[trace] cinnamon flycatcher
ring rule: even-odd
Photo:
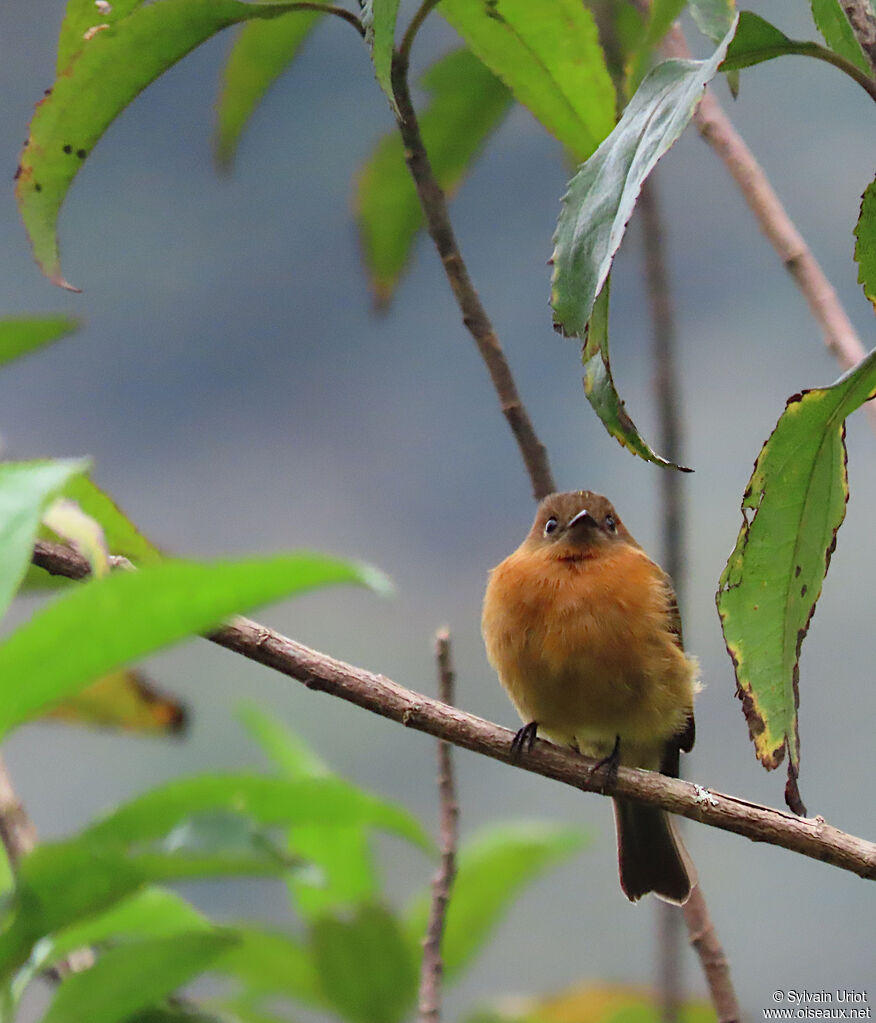
[[[620,764],[678,775],[679,752],[691,750],[694,740],[693,698],[697,687],[697,662],[683,651],[679,611],[669,578],[640,548],[606,498],[586,490],[549,495],[541,502],[533,526],[521,546],[491,572],[484,601],[482,627],[488,657],[524,723],[511,746],[516,756],[533,745],[536,734],[598,758],[610,777]],[[695,882],[694,870],[667,814],[656,807],[615,798],[620,885],[631,902],[651,891],[670,902],[685,903]]]

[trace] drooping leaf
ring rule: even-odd
[[[364,0],[360,17],[365,30],[365,39],[370,51],[377,81],[387,98],[393,112],[398,113],[391,79],[395,29],[398,14],[399,0]]]
[[[69,975],[60,985],[41,1023],[123,1023],[135,1013],[159,1002],[208,968],[236,940],[233,931],[203,931],[135,942],[110,949],[89,970]]]
[[[0,644],[0,736],[108,672],[184,638],[213,628],[235,612],[325,585],[346,582],[381,586],[378,574],[363,566],[311,554],[299,554],[230,562],[197,563],[164,561],[135,572],[118,572],[106,578],[88,580],[43,609]],[[28,686],[20,685],[21,678],[28,678]]]
[[[876,179],[868,185],[863,195],[859,217],[855,230],[855,259],[858,264],[858,281],[863,287],[864,292],[876,310]]]
[[[234,41],[223,70],[220,91],[216,107],[215,153],[218,166],[226,170],[230,168],[235,156],[241,135],[254,111],[270,87],[290,64],[321,15],[313,11],[297,11],[271,21],[253,21],[241,27]]]
[[[372,901],[378,896],[378,883],[366,825],[357,825],[352,820],[344,826],[312,824],[292,826],[289,831],[289,851],[311,865],[314,869],[293,872],[287,881],[295,906],[302,915],[310,919],[341,906]],[[278,721],[250,705],[245,710],[244,720],[249,730],[287,779],[294,780],[332,777],[327,768],[305,744]]]
[[[375,905],[361,905],[348,915],[322,916],[310,924],[310,940],[322,988],[331,1006],[350,1023],[399,1023],[411,1009],[417,991],[417,965],[395,917],[383,908]]]
[[[335,827],[366,825],[388,831],[430,851],[432,844],[414,817],[401,808],[363,791],[346,781],[337,777],[288,779],[252,774],[230,773],[198,776],[171,781],[132,800],[93,825],[88,833],[98,842],[126,843],[147,841],[162,836],[192,817],[209,812],[226,812],[248,817],[263,826],[308,825]]]
[[[252,19],[273,19],[295,8],[293,2],[243,3],[238,0],[158,0],[138,7],[89,37],[64,67],[45,96],[38,104],[16,174],[16,198],[38,265],[54,283],[75,291],[61,276],[56,230],[58,213],[71,184],[87,156],[116,116],[153,80],[196,47],[222,29]]]
[[[733,660],[740,695],[757,755],[767,769],[777,768],[787,750],[789,761],[788,801],[794,803],[799,762],[797,706],[800,649],[818,598],[845,512],[848,490],[844,436],[846,417],[876,391],[876,351],[831,386],[806,391],[790,398],[773,432],[759,454],[742,503],[744,520],[735,547],[720,578],[717,602],[727,648]]]
[[[142,734],[179,734],[185,730],[188,718],[186,707],[176,697],[162,691],[141,670],[123,669],[108,674],[72,696],[53,706],[44,718],[96,728],[106,728]]]
[[[488,137],[498,127],[511,105],[511,95],[502,83],[467,50],[459,50],[443,58],[424,74],[421,85],[431,94],[431,101],[419,118],[422,137],[438,182],[445,192],[452,193],[457,189],[466,171]],[[377,301],[382,304],[388,301],[408,261],[412,245],[424,222],[422,211],[412,179],[405,164],[402,143],[397,131],[393,131],[381,140],[362,169],[357,182],[355,204],[364,260]]]
[[[63,489],[70,479],[85,472],[89,464],[83,460],[60,460],[15,463],[11,462],[0,463],[0,616],[4,613],[23,579],[33,554],[33,546],[44,510]],[[20,679],[28,676],[19,676],[18,683],[10,677],[8,685],[21,689]]]
[[[587,836],[581,829],[533,824],[515,824],[486,829],[465,843],[459,851],[457,872],[447,912],[442,949],[445,974],[450,980],[472,961],[522,888],[549,868],[577,853],[586,844]],[[412,947],[417,947],[424,937],[430,902],[430,893],[424,892],[413,900],[406,912],[405,929]]]
[[[609,343],[609,331],[610,279],[608,277],[594,306],[582,351],[583,379],[585,395],[608,431],[623,446],[644,460],[686,472],[690,471],[687,467],[676,465],[654,452],[641,435],[626,410],[624,404],[617,391],[610,368]]]
[[[854,64],[864,73],[870,75],[872,71],[859,42],[838,0],[810,0],[813,18],[818,29],[829,48]]]
[[[7,318],[0,320],[0,365],[10,362],[28,353],[53,342],[78,329],[80,321],[68,316],[34,317]]]
[[[556,326],[568,335],[583,337],[594,303],[605,282],[642,185],[662,155],[673,145],[692,117],[706,85],[715,74],[731,38],[732,28],[708,61],[668,60],[650,71],[624,111],[619,124],[591,158],[582,165],[570,184],[554,237],[552,301]]]
[[[489,4],[468,0],[443,0],[437,8],[463,38],[472,52],[506,84],[519,102],[526,106],[541,123],[579,159],[588,157],[613,128],[615,113],[615,93],[605,63],[595,23],[590,11],[577,0],[554,0],[549,4],[533,4],[531,0],[490,0]]]

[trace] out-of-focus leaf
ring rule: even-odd
[[[399,0],[364,0],[360,17],[365,30],[365,38],[370,50],[377,81],[387,98],[394,113],[397,109],[391,79],[395,29],[399,4]]]
[[[241,27],[235,39],[222,73],[221,86],[216,108],[215,155],[220,168],[228,170],[234,159],[241,135],[254,111],[272,84],[289,65],[321,15],[313,11],[297,11],[271,21],[253,21]]]
[[[33,547],[40,521],[46,507],[63,489],[71,478],[86,471],[89,464],[83,460],[17,462],[0,463],[0,616],[4,613],[23,579],[33,553]],[[23,690],[20,679],[30,677],[26,674],[14,679],[8,677],[8,686]]]
[[[638,431],[617,391],[610,368],[609,332],[610,279],[608,277],[594,306],[582,351],[583,379],[585,395],[608,431],[623,446],[644,460],[686,472],[691,470],[669,461],[653,451]]]
[[[570,182],[554,238],[552,297],[555,325],[566,334],[583,338],[595,301],[603,287],[643,183],[662,155],[672,146],[691,119],[709,80],[714,76],[731,39],[729,32],[711,58],[705,61],[671,60],[661,63],[648,74],[626,108],[616,128]]]
[[[498,126],[511,105],[511,94],[499,80],[467,50],[459,50],[443,58],[424,74],[421,85],[431,94],[431,101],[419,118],[422,137],[438,182],[445,192],[453,193],[485,141]],[[356,188],[355,204],[363,255],[377,302],[382,305],[388,301],[408,261],[413,243],[424,222],[415,187],[405,164],[402,143],[397,131],[392,131],[381,140],[360,172]]]
[[[188,818],[204,813],[227,812],[248,817],[264,827],[300,824],[341,827],[364,825],[382,829],[430,850],[433,845],[415,818],[402,809],[365,792],[339,778],[304,778],[292,780],[252,774],[232,773],[204,775],[173,780],[138,797],[110,813],[91,827],[90,836],[100,842],[126,843],[147,841],[166,834]]]
[[[655,0],[650,9],[650,16],[644,37],[635,54],[628,77],[628,93],[632,94],[648,71],[656,50],[665,35],[686,5],[686,0]]]
[[[387,910],[375,905],[361,905],[348,916],[321,916],[310,925],[310,940],[322,988],[331,1006],[350,1023],[399,1023],[411,1009],[417,991],[417,966],[395,918]]]
[[[492,0],[488,3],[473,3],[469,0],[442,0],[438,9],[464,39],[468,46],[511,90],[517,100],[527,107],[540,122],[580,160],[588,157],[613,128],[615,113],[615,93],[604,59],[592,13],[578,0],[554,0],[549,4],[533,4],[531,0]]]
[[[325,585],[344,582],[383,586],[380,576],[367,567],[313,554],[297,554],[232,562],[193,563],[168,561],[146,567],[137,572],[118,572],[106,578],[87,581],[43,609],[0,644],[0,736],[108,672],[189,636],[215,627],[234,612]]]
[[[187,847],[184,834],[175,837],[173,850],[156,843],[135,850],[120,843],[97,842],[89,832],[63,842],[42,843],[20,862],[14,894],[4,911],[0,936],[0,978],[8,978],[28,961],[39,962],[44,955],[37,943],[59,931],[65,931],[107,912],[152,883],[226,876],[280,877],[288,871],[290,863],[265,841],[253,841],[245,849],[235,840],[226,846],[223,835],[214,833],[211,849],[201,841]]]
[[[855,259],[858,264],[858,281],[863,287],[864,292],[876,310],[876,178],[863,193],[859,218],[855,230]]]
[[[127,1019],[124,1023],[243,1023],[243,1021],[226,1013],[212,1012],[199,1004],[191,1002],[171,1001],[163,1005],[151,1007],[136,1013]]]
[[[0,320],[0,365],[14,360],[28,353],[53,342],[75,331],[80,325],[80,321],[71,317],[62,316],[8,318]]]
[[[736,5],[735,0],[689,0],[688,8],[694,21],[701,32],[715,43],[719,43],[728,32],[736,14]]]
[[[243,3],[238,0],[160,0],[139,6],[86,39],[82,48],[75,52],[37,106],[16,174],[16,198],[38,265],[53,282],[71,290],[77,290],[62,278],[56,233],[57,216],[71,183],[88,155],[115,117],[153,80],[196,47],[222,29],[250,19],[272,19],[294,9],[294,2]]]
[[[855,65],[867,75],[871,75],[872,71],[859,42],[838,0],[810,0],[813,18],[818,29],[830,49]]]
[[[90,969],[69,975],[59,987],[41,1023],[121,1023],[137,1012],[159,1002],[209,967],[236,940],[233,932],[216,931],[200,931],[132,943],[111,949],[104,953]]]
[[[242,983],[250,996],[284,997],[312,1008],[325,1008],[327,1003],[323,993],[311,949],[300,940],[284,934],[251,927],[235,928],[237,943],[220,956],[212,967],[212,971],[230,976]]]
[[[581,829],[546,825],[516,824],[486,829],[465,843],[459,851],[457,873],[447,911],[442,950],[445,974],[450,980],[471,962],[491,932],[523,887],[548,869],[577,853],[587,843],[587,836]],[[412,901],[405,914],[405,929],[412,947],[418,947],[424,937],[430,902],[430,893],[424,892]]]
[[[344,826],[297,825],[289,830],[289,848],[292,853],[312,865],[313,869],[291,873],[287,882],[296,907],[305,917],[313,918],[328,910],[341,906],[375,900],[378,893],[378,884],[366,826],[351,824]],[[244,720],[250,732],[287,778],[295,780],[332,777],[327,768],[305,744],[275,719],[251,706],[244,709]]]
[[[123,669],[109,674],[53,707],[46,713],[45,718],[92,727],[117,729],[142,734],[180,734],[188,723],[186,707],[174,697],[161,691],[142,671]]]
[[[717,602],[727,648],[734,663],[739,693],[757,755],[767,769],[777,768],[787,749],[789,775],[786,797],[794,810],[803,809],[796,788],[799,759],[797,707],[800,648],[818,599],[845,512],[848,493],[845,440],[845,418],[876,392],[876,351],[831,386],[809,390],[791,397],[773,432],[760,452],[742,502],[743,526],[720,580]]]
[[[94,575],[100,577],[107,575],[110,568],[106,541],[101,526],[95,519],[89,516],[72,500],[62,497],[54,500],[46,509],[42,517],[43,524],[87,559]]]
[[[494,1008],[480,1011],[467,1018],[465,1023],[589,1023],[660,1023],[662,1015],[654,992],[641,987],[617,985],[583,983],[547,996],[536,998],[516,999],[506,1007],[501,1003]],[[715,1014],[711,1004],[703,1001],[688,1001],[679,1006],[678,1017],[680,1023],[714,1023]]]

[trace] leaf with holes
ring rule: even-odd
[[[734,664],[739,693],[757,756],[768,770],[779,766],[787,750],[789,778],[785,796],[793,810],[804,813],[796,782],[800,764],[797,714],[800,648],[819,597],[845,511],[848,494],[844,419],[876,392],[876,351],[831,386],[809,390],[793,396],[758,457],[742,503],[744,520],[734,549],[721,576],[716,600],[727,647]]]

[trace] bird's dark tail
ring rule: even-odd
[[[624,892],[632,902],[651,892],[671,903],[684,904],[697,880],[693,865],[667,814],[663,811],[648,805],[617,799],[615,804],[620,882]]]

